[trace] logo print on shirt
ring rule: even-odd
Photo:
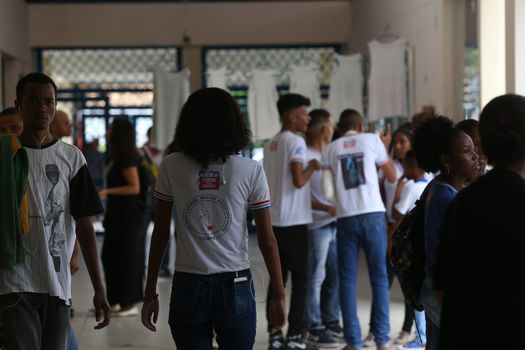
[[[231,225],[232,219],[231,211],[227,203],[221,197],[214,195],[199,195],[192,198],[186,205],[183,212],[184,224],[187,231],[200,240],[213,240],[218,238],[225,234],[229,229]]]
[[[270,151],[275,152],[273,151],[277,151],[278,147],[278,143],[277,141],[273,141],[272,143],[271,141],[270,147]]]
[[[305,149],[302,147],[297,147],[295,150],[295,155],[303,155],[305,153]]]
[[[199,190],[219,190],[220,188],[220,174],[218,171],[208,170],[201,170],[199,173]]]
[[[345,141],[344,144],[344,149],[346,149],[350,148],[355,147],[356,143],[356,141],[354,140],[348,140],[350,141]]]

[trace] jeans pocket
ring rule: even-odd
[[[200,280],[196,279],[175,278],[173,282],[170,304],[170,323],[175,322],[178,320],[187,321],[192,312],[195,308],[197,301],[198,300],[202,282]]]
[[[223,298],[225,310],[229,315],[234,316],[244,316],[250,313],[254,308],[254,304],[255,302],[252,296],[252,283],[250,279],[249,281],[245,281],[236,283],[230,282],[223,284]]]

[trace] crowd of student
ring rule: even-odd
[[[519,220],[525,209],[525,97],[510,94],[493,99],[482,111],[479,124],[471,119],[455,125],[450,119],[429,113],[417,115],[411,123],[381,134],[367,133],[362,115],[351,109],[343,111],[334,131],[328,111],[318,109],[308,112],[309,99],[297,94],[282,95],[277,104],[283,129],[265,144],[263,164],[238,155],[251,141],[250,131],[233,97],[217,88],[202,89],[191,95],[182,110],[173,141],[161,163],[155,190],[155,225],[150,248],[146,288],[142,290],[143,268],[138,258],[151,211],[144,210],[142,157],[162,156],[146,148],[144,156],[134,145],[131,123],[120,119],[113,121],[109,137],[111,148],[104,189],[96,190],[81,152],[49,133],[56,106],[56,85],[44,74],[31,73],[18,81],[16,109],[0,114],[0,132],[14,135],[0,137],[0,174],[4,199],[1,210],[0,322],[5,331],[7,349],[65,349],[68,341],[71,275],[78,266],[73,253],[77,238],[95,290],[94,309],[99,329],[108,325],[112,309],[123,314],[137,314],[136,304],[142,301],[142,323],[154,332],[160,310],[156,284],[168,243],[174,206],[177,226],[176,256],[169,315],[170,330],[178,349],[211,349],[214,336],[221,349],[252,349],[256,330],[255,301],[248,254],[247,209],[252,210],[259,246],[270,276],[266,309],[270,350],[331,347],[351,350],[375,346],[379,349],[446,349],[497,348],[520,349],[525,345],[523,288],[518,281],[524,272],[524,237]],[[394,274],[388,259],[398,227],[419,198],[424,204],[424,277],[420,294],[424,312],[405,306],[405,320],[400,334],[391,342],[389,317],[390,291]],[[363,338],[357,313],[357,282],[360,249],[365,253],[373,296],[369,334]],[[102,258],[106,281],[104,288],[99,270],[94,230],[89,217],[102,212],[101,198],[107,198],[104,224],[106,232]],[[292,286],[288,313],[284,286],[289,278]],[[415,319],[416,335],[410,334]],[[287,320],[287,335],[281,332]],[[501,337],[486,337],[497,332]],[[487,172],[487,162],[494,168]]]

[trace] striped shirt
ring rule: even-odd
[[[58,297],[68,304],[71,297],[71,277],[69,264],[75,241],[75,231],[74,218],[81,218],[97,214],[102,211],[102,206],[86,165],[84,157],[78,149],[59,140],[56,140],[40,149],[24,146],[28,154],[29,172],[29,215],[30,233],[23,238],[26,250],[25,262],[10,268],[0,267],[0,295],[18,292],[42,293]]]
[[[161,165],[155,195],[158,200],[175,203],[176,213],[177,237],[175,271],[199,274],[209,274],[242,270],[250,267],[248,256],[248,238],[246,216],[248,208],[258,210],[270,207],[270,196],[263,167],[255,161],[237,156],[230,156],[225,163],[212,163],[207,169],[203,169],[194,161],[182,153],[175,153],[166,157]]]

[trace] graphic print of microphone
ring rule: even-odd
[[[52,220],[51,233],[49,243],[50,253],[53,248],[53,243],[56,235],[55,231],[61,211],[57,212],[53,211],[54,203],[54,190],[59,181],[60,177],[60,172],[56,164],[46,164],[45,169],[45,173],[47,178],[53,186],[50,191],[47,199],[50,203],[51,207],[51,212],[47,215],[46,220]],[[55,271],[60,272],[60,257],[52,254]]]

